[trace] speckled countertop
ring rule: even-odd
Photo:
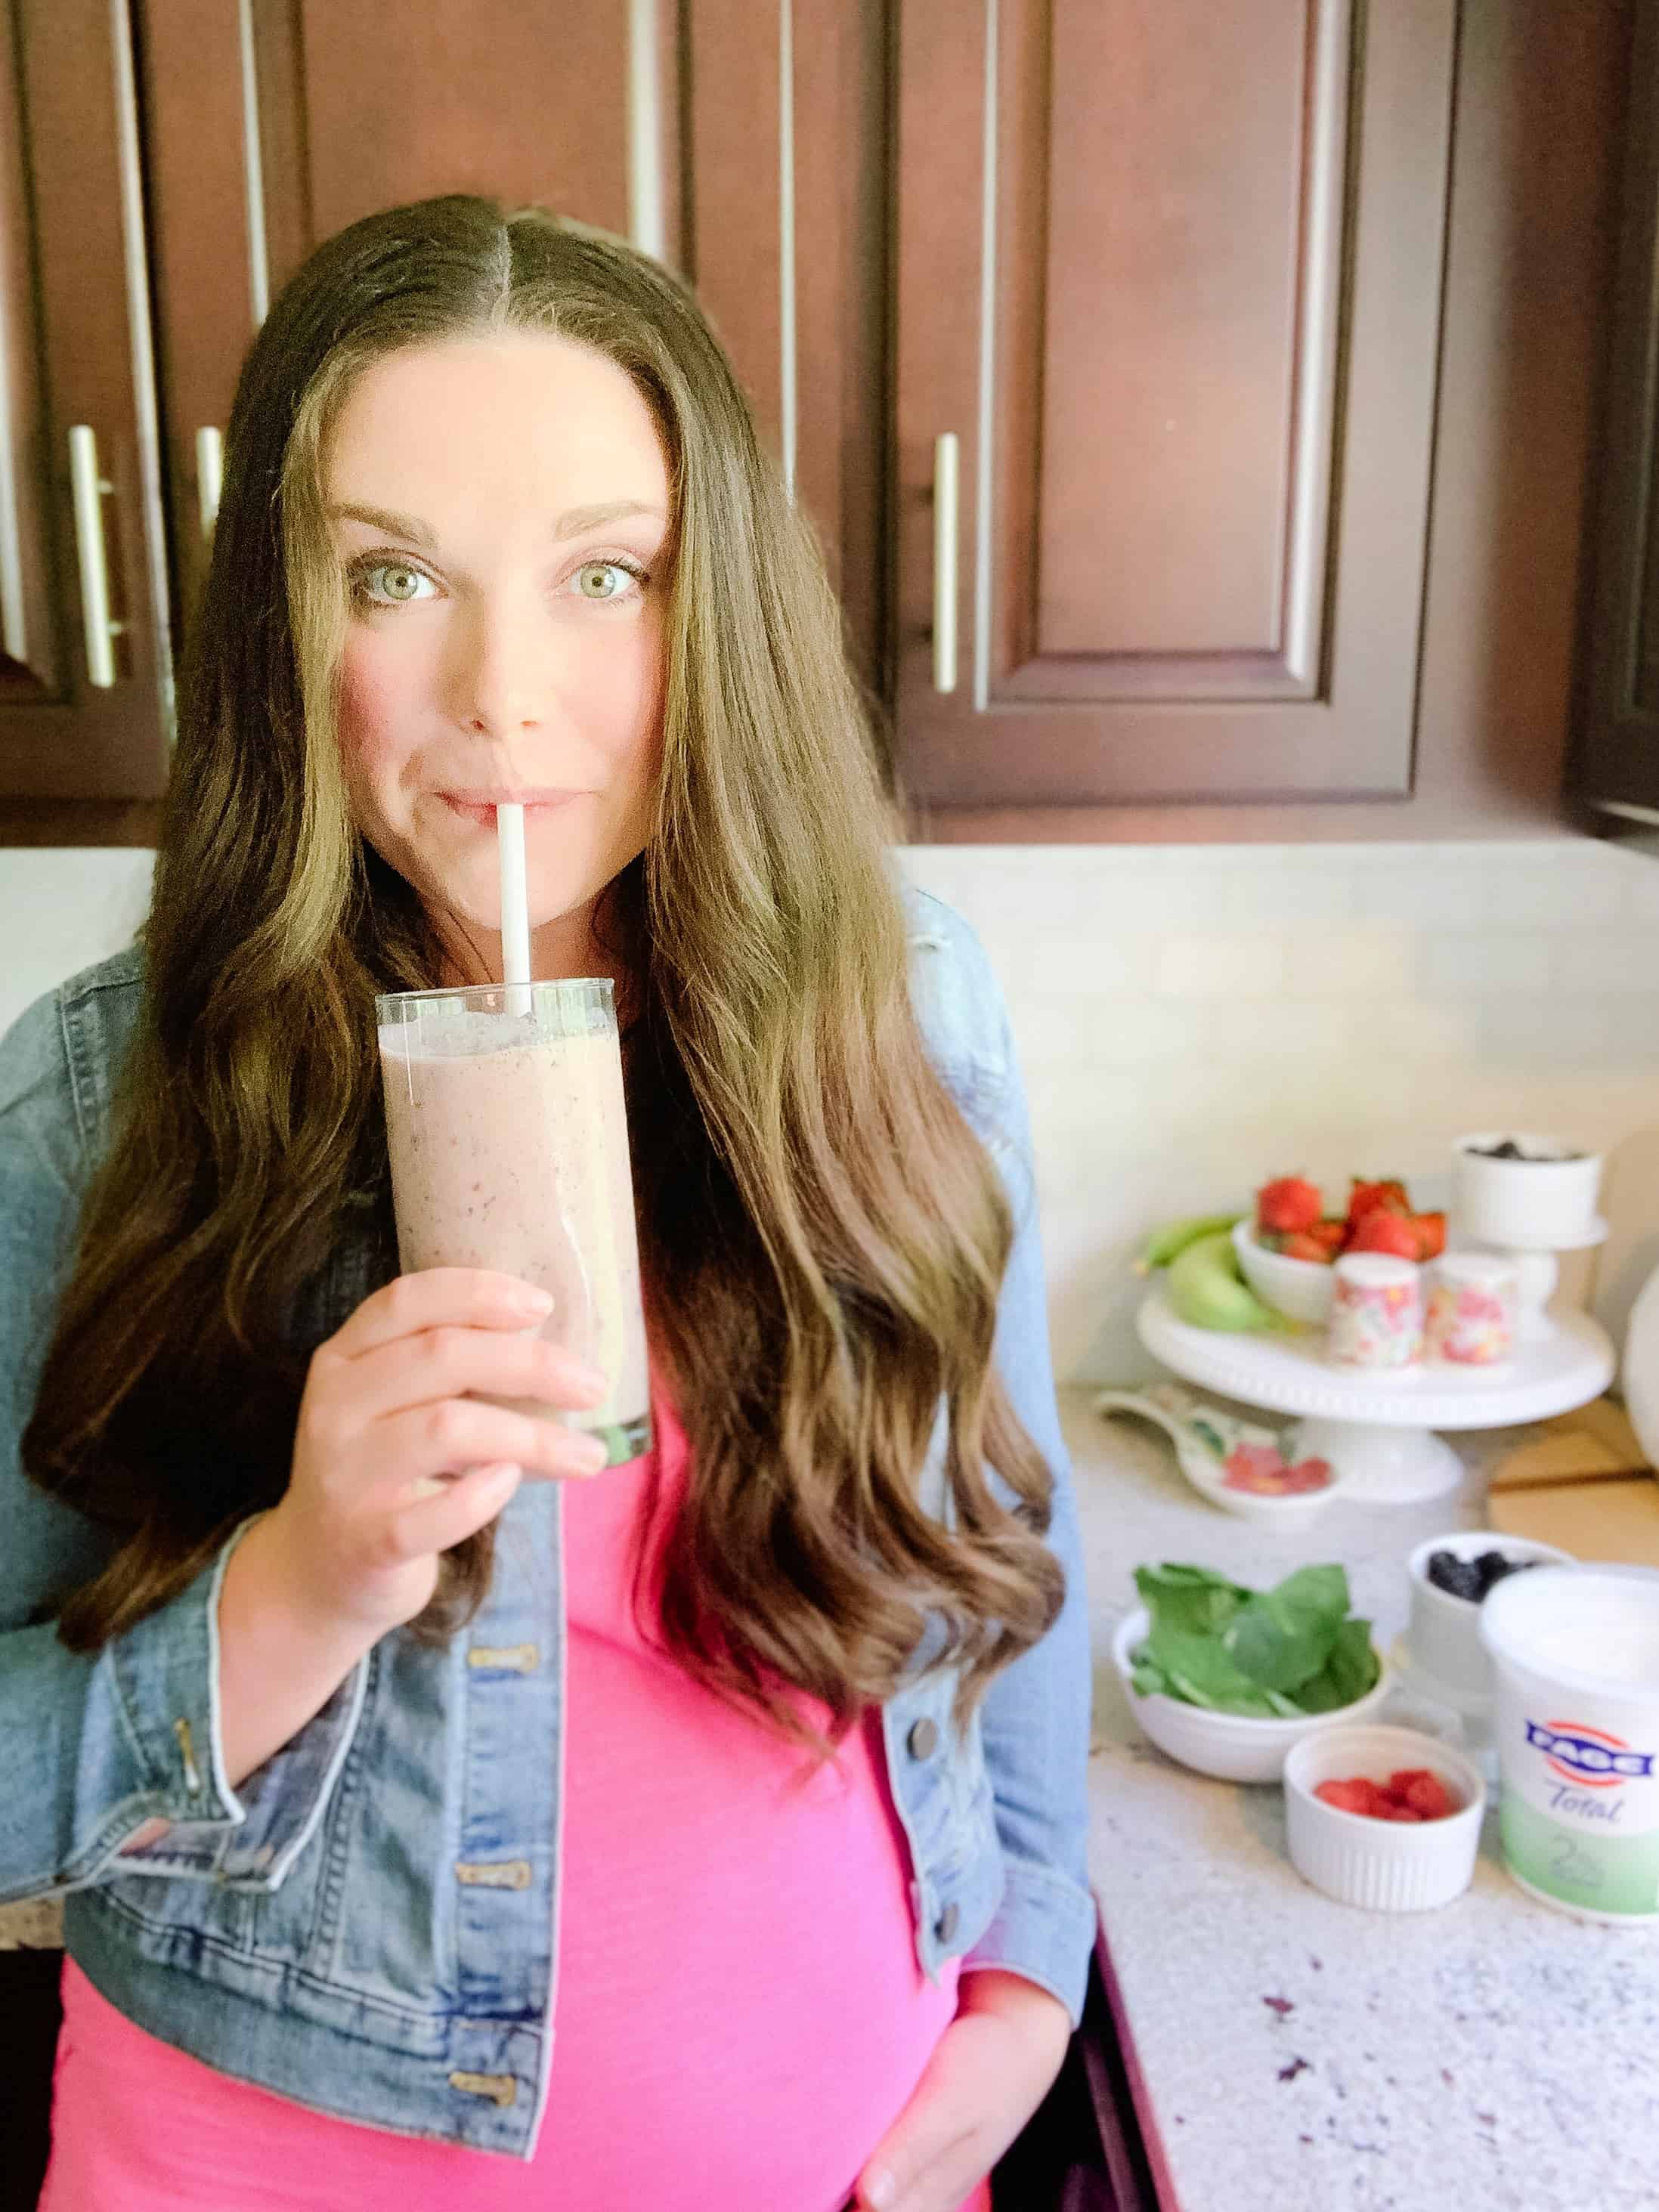
[[[1299,1534],[1267,1533],[1209,1505],[1185,1483],[1165,1443],[1141,1424],[1095,1413],[1091,1391],[1069,1390],[1061,1403],[1078,1481],[1097,1654],[1090,1869],[1164,2212],[1620,2212],[1659,2209],[1659,1933],[1583,1924],[1533,1901],[1505,1875],[1491,1816],[1471,1889],[1449,1906],[1426,1913],[1378,1914],[1340,1905],[1304,1883],[1287,1859],[1280,1790],[1211,1781],[1172,1764],[1138,1734],[1109,1656],[1110,1632],[1134,1600],[1132,1568],[1154,1559],[1193,1559],[1263,1585],[1307,1559],[1340,1559],[1348,1568],[1355,1609],[1371,1617],[1385,1650],[1407,1620],[1407,1554],[1425,1536],[1483,1522],[1484,1469],[1504,1439],[1459,1438],[1471,1470],[1462,1492],[1421,1506],[1333,1507]]]

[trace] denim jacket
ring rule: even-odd
[[[217,1701],[216,1598],[240,1528],[185,1591],[92,1656],[70,1653],[56,1636],[55,1609],[110,1556],[111,1537],[23,1478],[17,1455],[73,1242],[80,1191],[105,1142],[112,1087],[140,1005],[141,957],[134,948],[80,974],[31,1007],[0,1043],[0,1901],[61,1894],[67,1948],[104,1994],[139,2026],[218,2068],[317,2110],[402,2133],[529,2158],[546,2100],[552,2042],[558,1896],[563,1620],[556,1485],[525,1485],[511,1501],[490,1594],[471,1626],[434,1650],[396,1631],[382,1638],[314,1718],[234,1790],[225,1777]],[[1000,1674],[965,1733],[951,1725],[953,1674],[915,1666],[883,1711],[887,1769],[908,1845],[916,1951],[930,1978],[947,1958],[1012,1970],[1051,1990],[1079,2018],[1095,1917],[1084,1860],[1090,1663],[1076,1514],[1053,1391],[1026,1112],[1000,995],[978,939],[947,906],[907,890],[913,999],[936,1065],[1004,1174],[1018,1228],[1001,1296],[996,1356],[1013,1405],[1054,1475],[1052,1545],[1067,1576],[1065,1609],[1042,1643]],[[338,1244],[307,1318],[308,1352],[382,1279],[367,1244]],[[922,1475],[924,1499],[944,1514],[942,1417]],[[158,1817],[167,1832],[125,1855],[122,1846]]]

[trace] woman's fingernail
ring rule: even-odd
[[[551,1294],[538,1287],[525,1283],[514,1294],[514,1304],[517,1310],[540,1319],[544,1319],[553,1311],[554,1301]]]
[[[580,1436],[573,1443],[571,1457],[580,1471],[586,1474],[595,1474],[606,1465],[610,1455],[608,1448],[602,1439],[590,1436]]]
[[[871,2176],[866,2186],[866,2193],[870,2205],[878,2212],[882,2212],[896,2202],[896,2186],[894,2176],[885,2170],[878,2170]]]
[[[599,1404],[609,1394],[609,1381],[599,1370],[580,1366],[573,1372],[572,1380],[590,1404]]]

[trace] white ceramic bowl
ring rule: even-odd
[[[1381,1911],[1424,1910],[1446,1904],[1468,1887],[1477,1855],[1486,1794],[1483,1778],[1469,1759],[1438,1740],[1408,1729],[1380,1725],[1352,1725],[1324,1731],[1295,1747],[1283,1766],[1287,1843],[1292,1863],[1306,1881],[1340,1902]],[[1380,1783],[1401,1768],[1424,1768],[1437,1776],[1461,1808],[1442,1820],[1416,1823],[1387,1821],[1329,1806],[1314,1794],[1320,1782],[1364,1775]]]
[[[1289,1319],[1320,1326],[1328,1322],[1334,1301],[1334,1269],[1330,1265],[1293,1258],[1273,1251],[1256,1242],[1253,1224],[1248,1219],[1238,1222],[1231,1233],[1245,1279],[1259,1297]]]
[[[1455,1140],[1455,1180],[1453,1209],[1460,1234],[1476,1242],[1504,1247],[1511,1238],[1522,1245],[1545,1246],[1558,1236],[1565,1243],[1585,1236],[1593,1225],[1603,1163],[1601,1154],[1587,1153],[1579,1158],[1534,1158],[1519,1161],[1487,1158],[1486,1149],[1510,1137],[1528,1155],[1564,1155],[1577,1149],[1561,1139],[1519,1129],[1474,1133]]]
[[[1492,1665],[1479,1630],[1482,1607],[1441,1589],[1427,1578],[1431,1555],[1443,1549],[1466,1559],[1494,1549],[1511,1559],[1571,1565],[1571,1555],[1546,1543],[1486,1530],[1461,1531],[1426,1540],[1413,1551],[1408,1560],[1411,1595],[1409,1649],[1413,1667],[1460,1696],[1490,1700],[1493,1692]]]
[[[1118,1626],[1112,1643],[1113,1661],[1138,1725],[1155,1745],[1180,1764],[1217,1778],[1237,1782],[1271,1783],[1279,1781],[1287,1753],[1303,1740],[1376,1714],[1393,1685],[1389,1662],[1379,1655],[1380,1672],[1377,1682],[1364,1698],[1330,1712],[1293,1719],[1259,1718],[1212,1711],[1160,1693],[1144,1698],[1134,1691],[1129,1654],[1146,1638],[1151,1626],[1148,1609],[1137,1606]]]

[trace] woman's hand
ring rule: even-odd
[[[981,1969],[963,1974],[957,2014],[941,2039],[914,2094],[860,2175],[854,2203],[861,2212],[953,2212],[987,2175],[1037,2109],[1059,2073],[1072,2031],[1066,2008],[1051,1994],[1011,1971]]]
[[[604,1401],[605,1378],[566,1352],[527,1333],[546,1320],[552,1301],[530,1284],[489,1271],[443,1267],[403,1275],[367,1299],[313,1355],[299,1415],[289,1488],[274,1511],[243,1540],[278,1568],[309,1617],[325,1626],[372,1639],[416,1616],[431,1599],[441,1554],[500,1512],[522,1479],[592,1475],[605,1462],[603,1444],[559,1423],[480,1401],[483,1397],[538,1401],[557,1411],[593,1407]]]

